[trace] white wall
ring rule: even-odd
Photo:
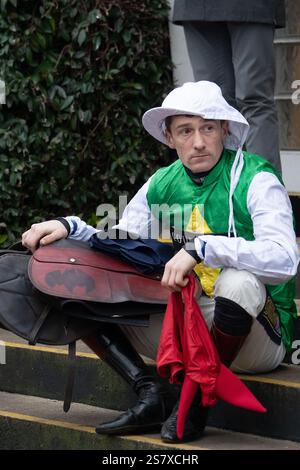
[[[193,74],[186,47],[186,43],[183,30],[183,27],[174,25],[169,21],[170,38],[171,52],[172,61],[175,66],[173,73],[174,79],[174,84],[179,86],[188,81],[194,81]],[[172,16],[172,9],[174,0],[169,0],[170,6],[171,6],[170,19]]]

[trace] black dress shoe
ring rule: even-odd
[[[177,425],[177,417],[179,404],[179,400],[176,404],[171,414],[165,423],[163,424],[161,432],[161,438],[163,442],[170,443],[174,443],[191,441],[196,439],[202,436],[206,425],[208,413],[208,408],[200,405],[200,400],[194,400],[192,405],[187,414],[185,424],[183,438],[178,440],[176,429]]]
[[[162,392],[160,385],[152,383],[141,387],[138,392],[139,399],[135,406],[129,409],[114,420],[101,424],[96,429],[97,434],[122,435],[136,433],[137,434],[154,431],[160,431],[162,424],[169,415],[168,411],[167,400],[164,392]]]

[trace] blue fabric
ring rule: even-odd
[[[163,272],[165,264],[175,255],[175,251],[173,245],[161,242],[151,239],[141,239],[133,240],[129,238],[123,239],[103,239],[99,238],[97,233],[90,238],[89,242],[91,247],[102,252],[112,255],[134,266],[138,270],[144,274],[160,274]]]

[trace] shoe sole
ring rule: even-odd
[[[182,439],[174,438],[176,439],[170,439],[161,437],[162,442],[170,444],[175,444],[189,442],[196,440],[202,437],[203,435],[203,433],[199,433],[185,437]]]
[[[160,431],[163,423],[156,423],[158,424],[154,424],[146,426],[129,426],[117,429],[103,430],[101,428],[97,428],[95,429],[97,434],[106,435],[119,435],[134,434],[138,434],[156,431]]]

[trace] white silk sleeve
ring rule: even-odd
[[[249,188],[247,198],[247,207],[252,219],[255,239],[252,241],[248,241],[241,237],[231,238],[220,236],[205,235],[198,238],[206,242],[204,263],[212,267],[231,267],[241,270],[247,270],[258,276],[262,282],[269,284],[277,284],[288,280],[296,274],[299,261],[299,254],[293,224],[293,214],[287,191],[273,174],[266,172],[261,172],[254,177]]]

